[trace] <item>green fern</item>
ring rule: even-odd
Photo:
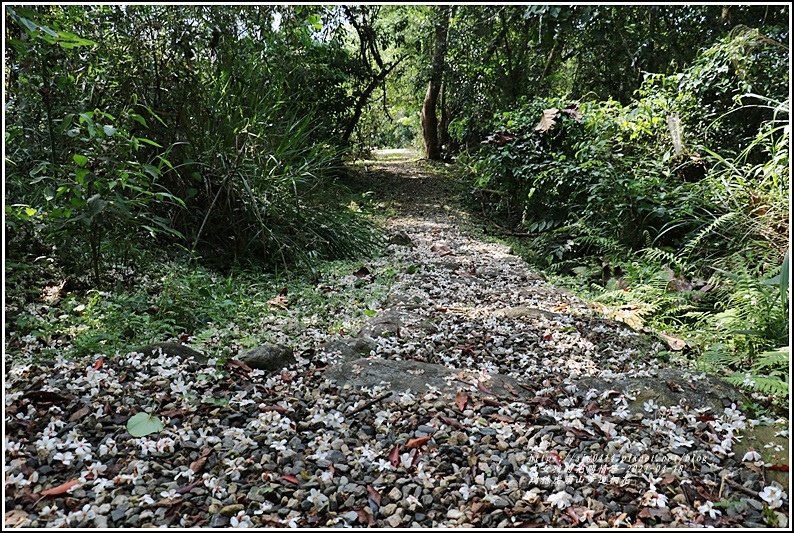
[[[751,374],[735,373],[725,378],[728,382],[738,387],[756,391],[765,394],[786,397],[789,393],[789,381],[787,375],[784,380],[776,377],[758,376]]]
[[[790,347],[786,346],[776,350],[764,352],[758,357],[753,366],[753,370],[758,371],[762,371],[773,375],[777,375],[787,371],[790,358]]]

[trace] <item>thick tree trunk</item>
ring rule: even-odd
[[[436,6],[435,36],[431,69],[431,77],[425,97],[421,113],[421,120],[426,157],[431,160],[441,160],[441,155],[438,128],[438,119],[436,113],[438,99],[443,77],[450,12],[449,6]]]
[[[440,85],[436,85],[431,81],[428,86],[421,113],[421,119],[426,157],[431,160],[440,160],[440,149],[438,137],[438,120],[436,114],[437,100],[440,89]]]

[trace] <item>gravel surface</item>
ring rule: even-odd
[[[420,381],[423,363],[450,368],[444,385],[421,392],[394,389],[389,381],[358,388],[324,374],[351,358],[341,350],[319,348],[332,337],[309,328],[297,328],[283,338],[298,360],[281,371],[250,370],[243,364],[222,369],[179,356],[130,354],[94,361],[11,366],[5,372],[5,525],[29,527],[421,527],[614,527],[632,525],[664,527],[787,527],[789,511],[788,487],[771,480],[776,466],[789,463],[782,450],[766,450],[780,461],[733,452],[742,436],[757,426],[779,424],[777,435],[788,440],[788,421],[751,420],[732,402],[715,409],[661,404],[616,386],[622,379],[659,378],[661,344],[595,314],[584,302],[546,283],[503,245],[482,242],[459,230],[466,217],[451,207],[447,183],[411,163],[370,163],[360,178],[397,212],[390,222],[393,242],[386,257],[370,262],[369,271],[397,268],[394,285],[364,337],[365,358],[354,364],[407,361]],[[140,412],[155,414],[163,423],[163,430],[135,439],[126,430],[127,419]],[[707,378],[683,367],[680,388]],[[608,385],[597,389],[576,386],[582,378],[597,378]],[[496,374],[512,378],[493,388]]]

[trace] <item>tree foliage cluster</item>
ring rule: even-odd
[[[368,30],[372,14],[368,7],[252,6],[178,6],[156,5],[105,6],[53,5],[6,9],[6,131],[7,224],[13,237],[33,233],[56,246],[66,262],[80,269],[90,266],[98,280],[102,255],[115,254],[158,235],[217,264],[251,259],[269,268],[286,267],[324,257],[348,257],[371,250],[378,241],[366,222],[343,205],[344,195],[338,185],[345,149],[366,100],[397,62],[379,55],[380,44]]]

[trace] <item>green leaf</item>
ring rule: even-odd
[[[103,130],[106,136],[111,137],[117,130],[116,128],[111,125],[103,125]]]
[[[158,148],[162,148],[163,147],[159,144],[151,140],[144,138],[139,137],[135,137],[134,139],[139,142],[145,143]]]
[[[162,431],[164,427],[163,422],[157,417],[144,412],[142,412],[135,415],[128,420],[126,426],[128,433],[134,437],[141,437]]]
[[[74,162],[80,167],[85,167],[85,166],[88,162],[88,158],[84,156],[79,154],[74,154],[73,157]]]

